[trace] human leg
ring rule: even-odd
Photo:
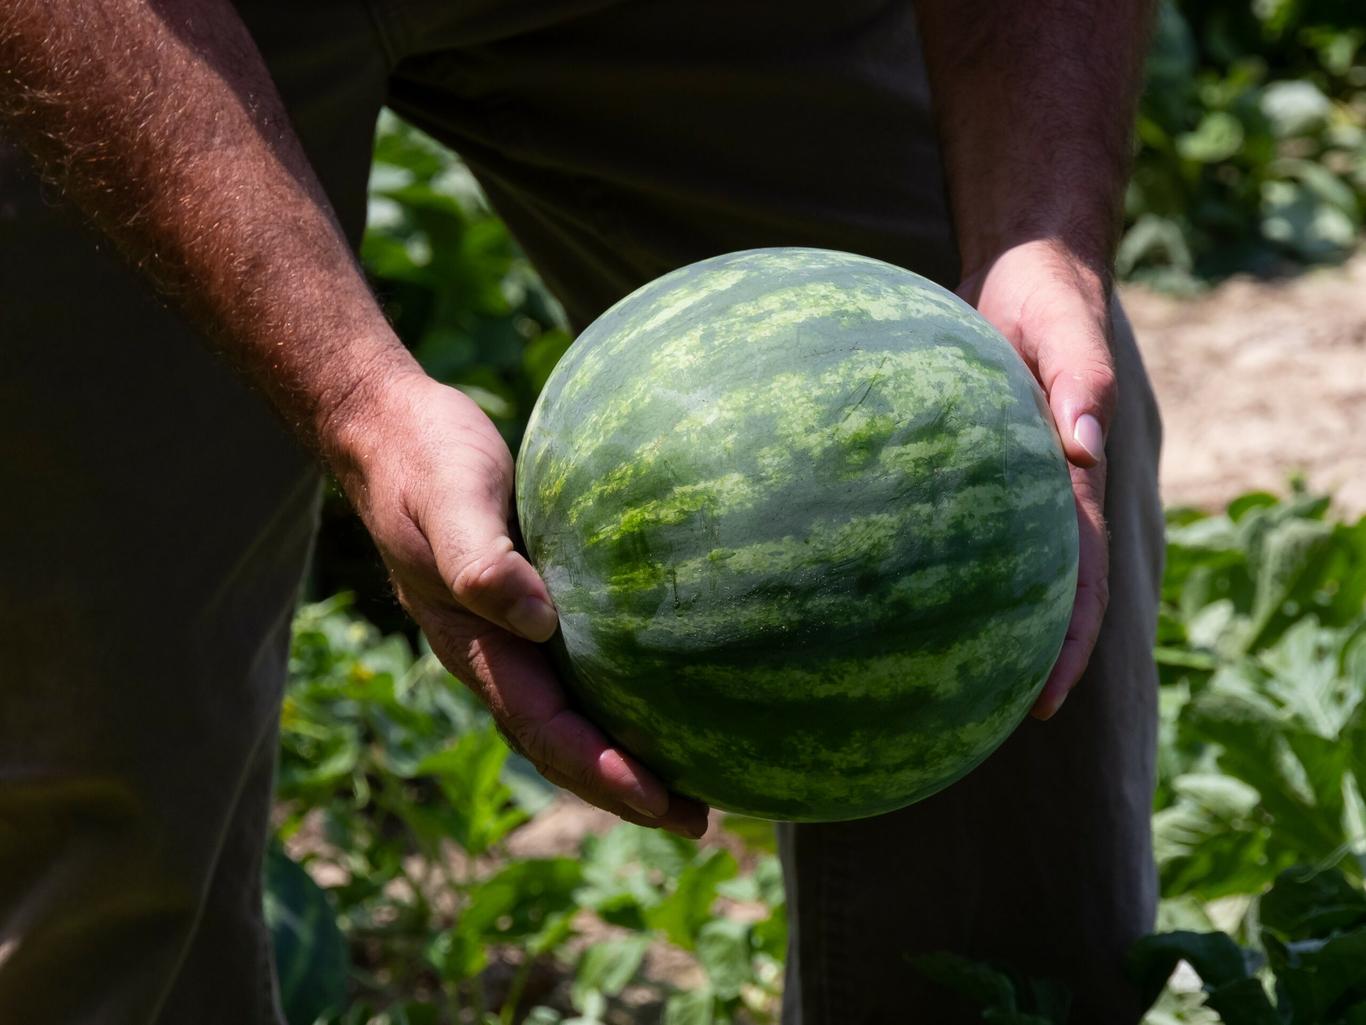
[[[0,997],[0,1020],[52,1023],[276,1022],[268,942],[261,919],[259,879],[290,619],[313,532],[319,489],[317,469],[267,409],[117,257],[39,188],[15,152],[0,151],[0,473],[7,497],[0,505]],[[241,5],[353,242],[359,240],[371,131],[386,71],[364,6],[312,4],[312,30],[329,48],[309,50],[302,4],[291,26],[270,22],[267,5]]]

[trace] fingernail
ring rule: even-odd
[[[626,789],[621,798],[626,804],[639,814],[648,818],[657,818],[665,814],[669,807],[669,796],[660,789],[653,798],[637,778],[634,771],[619,753],[610,749],[603,752],[599,759],[599,769],[608,777],[625,783]]]
[[[658,818],[665,812],[653,810],[649,807],[643,793],[632,793],[623,797],[624,802],[641,816],[652,819]],[[664,810],[667,811],[667,804]]]
[[[1043,707],[1042,711],[1036,714],[1035,718],[1044,721],[1051,719],[1058,711],[1066,699],[1065,692]]]
[[[1078,418],[1074,427],[1074,440],[1097,462],[1104,458],[1104,444],[1103,433],[1097,419],[1092,414],[1084,414]]]
[[[549,604],[534,596],[527,596],[518,600],[509,610],[506,615],[507,620],[514,630],[528,639],[538,642],[546,641],[554,634],[557,624],[557,616],[555,611]]]
[[[685,839],[700,840],[706,831],[706,824],[704,821],[700,826],[696,824],[686,824],[668,825],[664,827],[669,831]]]

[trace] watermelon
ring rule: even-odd
[[[726,254],[670,272],[619,301],[581,335],[553,371],[532,413],[517,460],[516,506],[528,555],[545,580],[561,620],[553,644],[567,687],[588,715],[678,791],[732,812],[798,821],[851,819],[886,812],[925,798],[965,775],[1003,741],[1027,714],[1060,650],[1076,590],[1077,526],[1068,470],[1045,399],[1028,369],[1002,336],[955,294],[907,270],[865,257],[820,249],[776,248]]]

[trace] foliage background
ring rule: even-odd
[[[691,1023],[775,1020],[785,934],[781,882],[769,826],[732,818],[720,843],[701,846],[627,826],[587,840],[575,856],[509,858],[509,839],[548,807],[553,792],[503,744],[476,703],[436,665],[391,598],[374,550],[338,496],[329,499],[309,589],[315,601],[299,612],[283,726],[276,840],[268,871],[268,905],[291,1025],[321,1020],[386,1023],[657,1021]],[[1198,936],[1222,929],[1234,947],[1282,949],[1278,970],[1291,972],[1299,943],[1328,944],[1327,934],[1265,933],[1259,897],[1294,864],[1332,870],[1360,893],[1366,832],[1366,717],[1359,700],[1366,686],[1366,523],[1332,524],[1318,497],[1248,495],[1218,515],[1173,510],[1157,653],[1163,681],[1160,781],[1153,818],[1163,893],[1161,928]],[[1366,32],[1359,0],[1188,0],[1162,4],[1141,112],[1118,269],[1122,275],[1187,293],[1234,272],[1278,274],[1346,256],[1357,244],[1366,192]],[[386,114],[377,137],[364,263],[400,334],[432,374],[473,396],[515,449],[534,397],[570,340],[562,314],[455,156]],[[1066,996],[1043,982],[947,958],[920,967],[980,1001],[992,1022],[1065,1021]],[[1168,989],[1149,1018],[1156,1025],[1217,1020],[1196,987]],[[1275,1019],[1238,1018],[1222,1006],[1223,1020],[1366,1023],[1366,995],[1358,1011],[1285,1003]],[[663,981],[648,969],[661,947],[683,952],[687,968]],[[1244,985],[1242,969],[1219,975],[1209,958],[1200,963],[1227,985]],[[1235,955],[1236,964],[1266,977],[1266,958]],[[1149,954],[1160,983],[1172,946]]]

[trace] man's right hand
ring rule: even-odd
[[[467,395],[408,370],[353,395],[327,419],[321,439],[344,488],[379,547],[401,604],[421,627],[442,664],[483,698],[505,737],[552,782],[629,821],[696,837],[706,828],[706,806],[669,792],[662,783],[572,708],[540,643],[552,637],[558,623],[545,583],[513,544],[510,526],[513,460],[497,429]]]

